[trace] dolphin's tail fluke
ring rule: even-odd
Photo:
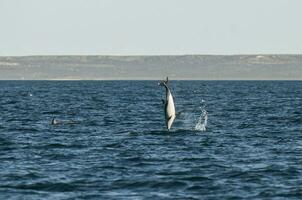
[[[159,86],[163,86],[168,84],[168,77],[166,77],[166,80],[163,80],[158,83]]]

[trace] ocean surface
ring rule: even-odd
[[[172,81],[168,82],[171,88],[178,114],[170,132],[166,131],[163,106],[164,88],[158,86],[156,81],[0,81],[0,199],[160,199],[302,199],[302,81]],[[56,125],[49,124],[54,117],[60,123]]]

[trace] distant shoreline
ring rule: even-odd
[[[0,80],[64,80],[68,81],[77,80],[159,80],[167,76],[175,80],[302,80],[302,54],[266,54],[246,55],[157,55],[138,56],[134,55],[126,56],[111,55],[113,56],[95,55],[88,56],[84,55],[72,56],[74,55],[28,56],[0,56]]]

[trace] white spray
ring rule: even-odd
[[[208,118],[208,114],[205,108],[205,103],[204,105],[205,101],[203,99],[202,101],[202,106],[200,107],[201,111],[201,113],[196,124],[194,128],[194,130],[201,131],[206,131],[206,129]]]

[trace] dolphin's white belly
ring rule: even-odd
[[[166,112],[166,123],[168,130],[170,129],[175,118],[175,108],[173,98],[171,94],[171,92],[168,96],[166,108],[165,114]]]

